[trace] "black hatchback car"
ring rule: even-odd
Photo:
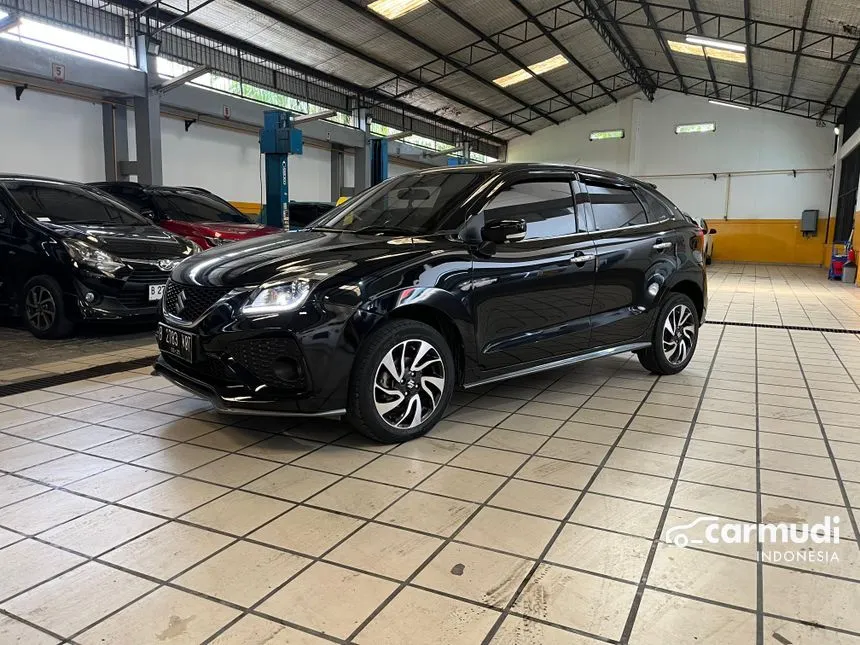
[[[701,231],[651,185],[611,173],[559,165],[499,164],[429,170],[398,176],[360,194],[300,231],[233,244],[185,261],[174,270],[165,292],[158,336],[162,352],[155,369],[180,386],[210,399],[222,411],[266,415],[345,416],[358,430],[381,442],[403,441],[426,433],[443,415],[455,387],[469,388],[620,352],[636,352],[644,368],[662,375],[682,371],[693,356],[707,299]]]
[[[155,226],[106,194],[85,185],[41,178],[0,175],[0,308],[20,315],[30,331],[39,338],[59,338],[72,333],[75,322],[86,319],[114,320],[155,318],[170,271],[182,260],[196,252],[196,245]]]

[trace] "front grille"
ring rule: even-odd
[[[127,277],[127,282],[134,282],[148,285],[153,284],[165,284],[169,278],[170,270],[163,270],[154,265],[133,262],[128,263],[133,272]]]
[[[194,321],[210,308],[230,290],[220,287],[208,287],[184,285],[168,280],[164,295],[164,308],[167,313],[187,321]]]
[[[134,240],[118,239],[105,240],[106,248],[112,254],[125,258],[140,258],[144,259],[168,257],[179,258],[184,249],[176,239],[167,238],[163,239],[138,239]]]
[[[139,289],[129,289],[128,287],[124,287],[117,296],[117,299],[126,307],[133,309],[156,306],[157,302],[148,300],[148,291],[143,291]]]
[[[286,338],[272,338],[268,339],[253,339],[233,342],[227,347],[227,352],[241,368],[249,372],[257,379],[262,382],[275,387],[297,390],[304,389],[305,385],[304,371],[302,363],[301,353],[294,341]],[[276,373],[274,368],[277,360],[290,359],[297,369],[294,378],[284,378]]]

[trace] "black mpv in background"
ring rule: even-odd
[[[701,231],[652,186],[611,173],[573,167],[532,164],[499,164],[429,170],[398,176],[360,194],[298,232],[236,243],[189,259],[176,267],[166,288],[158,334],[161,353],[155,369],[182,387],[210,399],[221,410],[240,413],[344,416],[370,438],[386,442],[403,441],[426,433],[443,415],[455,387],[469,388],[597,357],[633,350],[648,371],[669,375],[683,370],[693,355],[707,299]]]
[[[124,320],[155,319],[169,273],[179,262],[198,250],[196,245],[155,226],[106,194],[85,185],[48,179],[20,176],[0,176],[0,308],[21,316],[28,329],[38,338],[59,338],[70,334],[77,320]]]

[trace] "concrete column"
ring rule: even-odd
[[[369,143],[368,134],[369,127],[368,120],[368,114],[366,108],[359,108],[353,112],[357,116],[358,128],[365,133],[365,138],[363,148],[355,148],[355,166],[354,189],[356,194],[370,187],[371,181],[371,163],[370,156],[371,152]]]
[[[330,162],[331,174],[331,200],[333,204],[343,195],[344,179],[344,154],[343,149],[340,145],[333,144],[331,150],[331,158]]]
[[[158,81],[155,56],[147,52],[146,47],[147,36],[138,33],[135,42],[138,68],[147,73],[147,96],[134,98],[135,119],[135,132],[137,155],[137,176],[141,183],[159,185],[163,183],[161,139],[160,94],[152,88]]]
[[[127,112],[126,106],[122,104],[114,105],[105,102],[102,106],[104,159],[105,163],[105,180],[110,181],[121,181],[128,180],[129,175],[123,172],[127,169],[129,158]]]

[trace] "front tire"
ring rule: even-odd
[[[24,286],[22,300],[22,310],[24,321],[29,331],[36,337],[42,339],[57,339],[66,337],[72,334],[75,326],[66,314],[63,293],[59,284],[53,277],[42,275],[30,279]]]
[[[426,434],[444,415],[452,395],[456,376],[453,354],[444,337],[434,328],[418,321],[402,319],[389,322],[372,333],[359,350],[351,375],[347,419],[358,431],[372,439],[384,443],[403,442]]]
[[[695,305],[689,297],[680,293],[672,293],[662,306],[655,322],[651,347],[638,351],[637,355],[641,365],[654,374],[663,375],[670,375],[679,373],[688,365],[696,349],[699,329],[699,319]]]

